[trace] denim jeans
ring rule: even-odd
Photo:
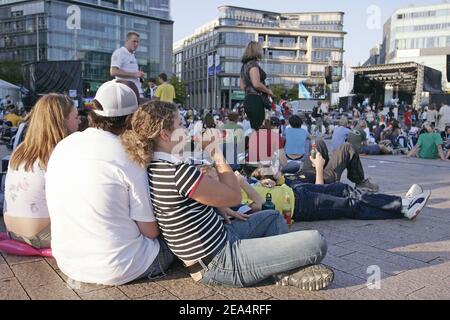
[[[400,197],[381,194],[370,194],[359,191],[346,184],[338,183],[327,185],[317,185],[309,184],[297,185],[293,188],[295,196],[295,204],[294,221],[305,221],[334,220],[343,218],[365,220],[375,220],[400,219],[404,217],[402,213],[402,200]]]
[[[368,146],[364,146],[361,148],[361,152],[362,154],[373,155],[380,155],[381,153],[381,147],[380,149],[379,145],[370,145]]]
[[[227,225],[228,239],[224,247],[202,271],[202,283],[209,285],[219,285],[229,287],[247,287],[252,286],[274,275],[306,266],[320,263],[326,255],[327,249],[326,241],[318,231],[307,231],[288,233],[288,228],[284,219],[278,211],[268,211],[253,214],[248,221],[234,221],[231,225]]]
[[[145,273],[136,279],[136,280],[145,278],[152,279],[162,276],[166,275],[165,273],[169,268],[175,259],[175,256],[169,248],[164,239],[163,239],[161,235],[158,239],[160,246],[160,250],[157,256],[151,266],[147,269]]]

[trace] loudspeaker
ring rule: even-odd
[[[447,55],[447,81],[450,82],[450,55]]]
[[[326,84],[328,84],[328,85],[333,83],[333,67],[331,66],[327,66],[325,69],[325,74]]]

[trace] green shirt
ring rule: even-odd
[[[420,148],[419,154],[419,158],[428,159],[438,159],[439,157],[438,146],[443,144],[443,141],[439,133],[424,133],[426,134],[421,134],[417,143]]]
[[[244,131],[242,127],[243,126],[241,126],[234,122],[228,121],[226,124],[221,127],[222,130],[226,130],[226,143],[238,143],[242,142],[245,137]],[[234,141],[233,139],[234,136]]]

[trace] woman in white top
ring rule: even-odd
[[[434,126],[436,126],[438,118],[438,112],[434,104],[431,104],[429,107],[427,114],[426,121],[430,123]]]
[[[70,98],[64,95],[56,94],[48,94],[41,98],[35,106],[32,112],[28,130],[24,140],[17,148],[12,155],[6,177],[5,190],[4,221],[10,238],[26,243],[37,248],[50,248],[50,220],[45,195],[45,174],[48,161],[53,150],[60,141],[72,133],[78,130],[79,123],[78,112]]]

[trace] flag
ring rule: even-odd
[[[221,69],[220,62],[220,58],[219,54],[216,53],[215,58],[215,71],[216,75],[220,73]]]
[[[207,59],[208,75],[211,76],[214,74],[214,59],[213,55],[208,55]]]

